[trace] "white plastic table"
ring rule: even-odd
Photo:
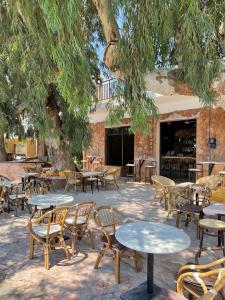
[[[33,205],[37,207],[40,207],[41,209],[51,207],[51,206],[54,207],[66,205],[74,201],[74,197],[66,194],[50,193],[48,193],[43,195],[38,195],[32,196],[29,200],[29,204]]]
[[[225,164],[225,161],[217,162],[219,161],[214,161],[208,160],[210,161],[202,161],[198,163],[203,164],[208,164],[208,175],[211,175],[213,169],[215,165],[221,165]]]
[[[154,262],[154,254],[169,254],[179,252],[189,247],[191,243],[190,239],[184,231],[172,226],[160,223],[156,223],[139,221],[133,223],[125,224],[119,227],[116,232],[116,238],[120,243],[129,248],[138,251],[142,252],[147,253],[147,284],[146,282],[125,293],[121,295],[121,300],[136,299],[150,299],[157,294],[161,289],[154,284],[153,276]]]
[[[215,203],[212,204],[208,206],[203,208],[203,210],[204,214],[214,216],[212,215],[217,215],[219,220],[220,218],[221,220],[221,215],[225,215],[225,204]]]

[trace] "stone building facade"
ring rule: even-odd
[[[168,96],[166,97],[159,97],[158,101],[156,100],[160,115],[158,120],[153,122],[153,128],[151,134],[148,136],[138,133],[134,135],[134,158],[136,159],[140,157],[151,157],[152,159],[157,161],[158,168],[157,169],[160,174],[160,124],[164,122],[196,119],[196,162],[211,160],[222,163],[214,166],[213,174],[216,174],[225,167],[225,110],[222,105],[218,105],[210,109],[202,106],[198,98],[191,96]],[[84,151],[84,160],[87,160],[88,155],[93,155],[93,152],[102,157],[103,164],[106,164],[106,130],[108,127],[106,122],[107,112],[102,103],[90,117],[90,125],[93,135],[90,149]],[[209,137],[212,137],[216,139],[216,149],[209,148]],[[129,117],[121,121],[121,126],[129,125],[130,121]],[[205,163],[204,168],[204,174],[207,175],[207,170],[208,166]],[[142,170],[142,180],[144,175],[143,173],[144,167]]]

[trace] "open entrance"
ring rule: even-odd
[[[129,161],[134,159],[134,135],[129,132],[129,127],[119,127],[117,128],[112,128],[106,129],[106,164],[109,165],[121,166],[125,166],[128,162]]]
[[[190,119],[192,120],[163,122],[160,125],[160,175],[165,176],[178,181],[188,180],[188,169],[194,167],[196,162],[196,119]]]

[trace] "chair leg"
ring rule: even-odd
[[[135,250],[134,252],[134,256],[133,254],[134,262],[134,264],[136,272],[139,272],[140,270],[138,262],[138,254]]]
[[[72,255],[75,255],[76,251],[76,246],[77,234],[76,233],[72,233],[72,239],[71,237],[72,243]]]
[[[116,250],[115,257],[115,280],[118,285],[120,282],[120,251],[118,250]]]
[[[201,228],[201,236],[199,248],[199,259],[201,255],[201,252],[203,245],[204,232],[204,228]]]
[[[95,263],[94,268],[97,269],[99,268],[99,265],[103,256],[104,256],[105,252],[103,249],[101,249],[98,254],[98,256]]]
[[[30,249],[29,254],[29,259],[32,259],[33,258],[34,250],[34,245],[35,241],[33,237],[31,235],[30,238],[30,247],[29,251]]]
[[[176,227],[179,228],[180,224],[180,214],[181,213],[177,212],[176,219]]]
[[[63,238],[63,237],[60,238],[61,244],[61,246],[64,248],[67,259],[70,259],[71,258],[69,253],[68,248]]]
[[[116,186],[118,190],[119,188],[119,187],[115,179],[114,178],[114,183]]]
[[[45,267],[48,271],[49,270],[49,266],[50,268],[49,263],[49,248],[50,247],[46,246],[44,248],[44,259]]]

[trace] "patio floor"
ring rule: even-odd
[[[95,245],[95,250],[90,249],[85,239],[77,242],[78,254],[69,261],[65,259],[64,251],[60,249],[52,252],[50,259],[52,267],[47,271],[44,267],[43,252],[42,248],[36,246],[33,260],[28,260],[28,247],[29,237],[27,225],[29,216],[26,212],[22,212],[19,217],[14,217],[12,212],[8,217],[0,216],[0,299],[63,299],[79,299],[83,300],[96,299],[119,299],[120,293],[125,291],[146,280],[146,256],[142,253],[141,262],[142,268],[141,272],[136,273],[130,260],[121,262],[121,284],[117,285],[114,280],[114,264],[111,255],[104,256],[99,270],[93,269],[94,263],[96,259],[99,244],[96,230],[92,221],[90,223],[94,237]],[[169,220],[166,220],[167,214],[157,201],[154,201],[154,196],[150,185],[130,182],[126,183],[121,182],[119,191],[114,190],[100,191],[99,193],[95,190],[93,194],[89,192],[85,193],[78,192],[75,197],[77,202],[91,200],[95,200],[97,205],[106,204],[114,206],[122,211],[129,217],[147,221],[160,222],[175,226],[175,215],[171,216]],[[191,224],[185,229],[183,223],[182,226],[191,238],[192,243],[190,248],[181,253],[169,255],[155,255],[155,282],[160,286],[174,288],[176,274],[181,265],[194,260],[194,253],[199,244],[195,237],[195,226]]]

